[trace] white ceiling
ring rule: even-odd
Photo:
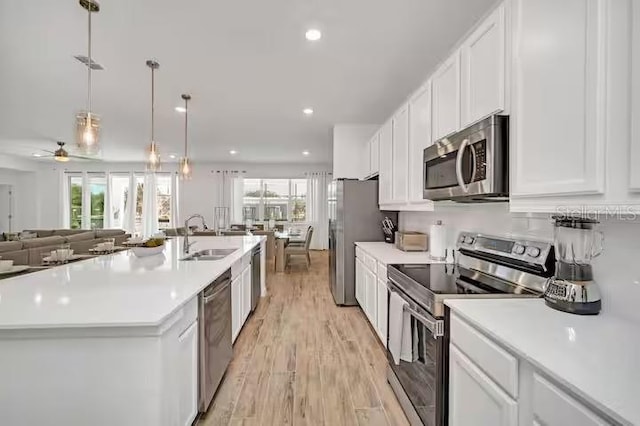
[[[94,73],[93,106],[103,121],[102,145],[104,159],[111,161],[141,161],[150,133],[150,72],[144,63],[149,57],[159,60],[160,68],[156,75],[156,139],[164,156],[181,152],[183,116],[173,110],[181,102],[180,93],[190,92],[190,150],[196,161],[299,162],[331,162],[330,128],[337,123],[380,123],[417,87],[463,34],[487,11],[496,0],[247,0],[223,1],[201,0],[101,0],[101,12],[94,16],[94,57],[106,70]],[[40,148],[56,148],[49,139],[72,141],[75,113],[86,106],[86,68],[72,57],[77,54],[86,54],[86,13],[75,0],[1,0],[0,11],[0,152],[29,156]],[[323,38],[314,44],[305,40],[304,31],[312,26],[322,30]],[[311,118],[303,115],[301,110],[310,105],[316,112]],[[312,151],[310,156],[302,157],[302,150]],[[231,158],[231,148],[240,152]]]

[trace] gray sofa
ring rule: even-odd
[[[97,244],[102,242],[107,238],[115,238],[115,245],[120,245],[131,236],[123,230],[118,229],[82,230],[58,229],[54,230],[26,230],[25,232],[35,233],[39,237],[17,241],[4,241],[0,242],[0,258],[7,260],[13,260],[15,265],[41,265],[43,254],[47,253],[58,248],[63,244],[69,244],[76,254],[86,254]]]

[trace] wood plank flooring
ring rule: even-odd
[[[245,325],[234,346],[234,358],[207,414],[197,422],[197,426],[246,425],[409,425],[386,379],[386,353],[358,307],[336,307],[328,285],[328,256],[326,252],[314,252],[312,256],[312,266],[308,272],[304,267],[293,267],[290,273],[274,273],[274,263],[268,264],[267,287],[269,296],[262,298],[257,309]]]

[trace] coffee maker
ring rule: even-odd
[[[600,292],[597,284],[593,279],[591,260],[601,254],[603,249],[603,233],[595,229],[599,221],[582,217],[560,216],[552,216],[555,221],[554,234],[554,246],[556,258],[556,266],[555,275],[548,281],[544,296],[546,304],[555,309],[566,312],[583,315],[594,315],[599,313],[601,309],[601,303]]]

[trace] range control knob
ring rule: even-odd
[[[517,244],[513,246],[513,252],[518,255],[521,255],[525,253],[525,248],[523,245]]]
[[[465,241],[463,241],[467,244],[473,244],[473,243],[475,239],[473,237],[467,236],[466,238],[465,236]]]
[[[528,247],[526,251],[527,255],[534,258],[538,257],[540,255],[541,251],[538,247]]]

